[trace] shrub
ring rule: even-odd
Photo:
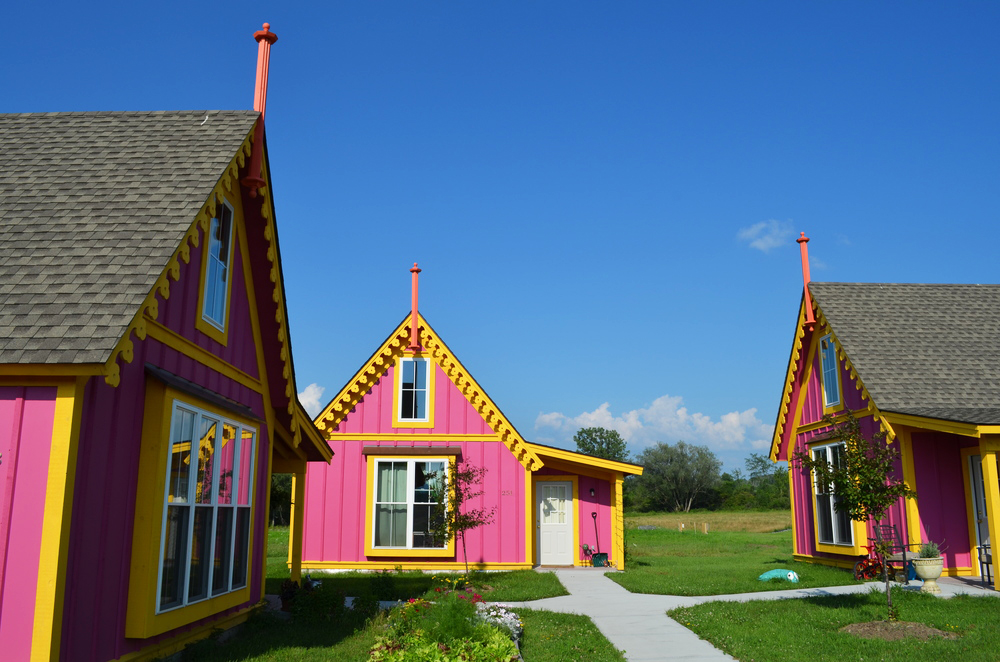
[[[937,558],[941,556],[938,544],[932,541],[929,541],[920,546],[919,553],[919,558]]]
[[[344,596],[342,592],[329,588],[318,582],[312,590],[302,590],[297,593],[291,605],[291,611],[294,619],[306,623],[320,623],[330,621],[338,621],[342,619],[345,611]]]

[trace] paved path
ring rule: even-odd
[[[665,612],[670,609],[713,601],[739,601],[789,599],[868,592],[872,586],[883,586],[876,583],[820,588],[694,597],[636,594],[629,592],[605,576],[603,569],[552,569],[571,595],[505,604],[511,606],[587,615],[616,647],[624,651],[628,662],[657,662],[667,660],[707,662],[730,661],[734,659],[667,616]],[[982,589],[977,583],[943,578],[939,580],[943,598],[963,593],[978,595],[998,595],[995,591]],[[916,582],[913,587],[916,591],[921,583]]]

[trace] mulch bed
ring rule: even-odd
[[[880,639],[888,641],[895,641],[907,638],[914,638],[925,641],[933,637],[940,637],[946,639],[957,639],[959,634],[952,632],[946,632],[926,625],[922,623],[898,621],[873,621],[862,623],[856,623],[845,626],[839,630],[861,638],[872,639]]]

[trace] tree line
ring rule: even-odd
[[[685,512],[700,508],[711,510],[765,510],[790,508],[789,486],[786,463],[773,463],[763,454],[752,453],[745,461],[745,470],[721,473],[722,463],[709,448],[678,441],[675,445],[661,442],[644,450],[632,459],[623,438],[617,431],[598,427],[580,429],[573,437],[578,452],[613,460],[641,464],[644,468],[643,475],[626,477],[623,495],[626,509],[644,511],[666,511]]]

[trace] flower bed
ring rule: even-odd
[[[516,614],[496,605],[486,605],[481,596],[471,590],[446,589],[439,587],[429,594],[435,600],[411,599],[403,606],[392,611],[386,622],[384,634],[378,637],[370,652],[369,662],[512,662],[520,659],[516,642],[521,635],[522,625]]]

